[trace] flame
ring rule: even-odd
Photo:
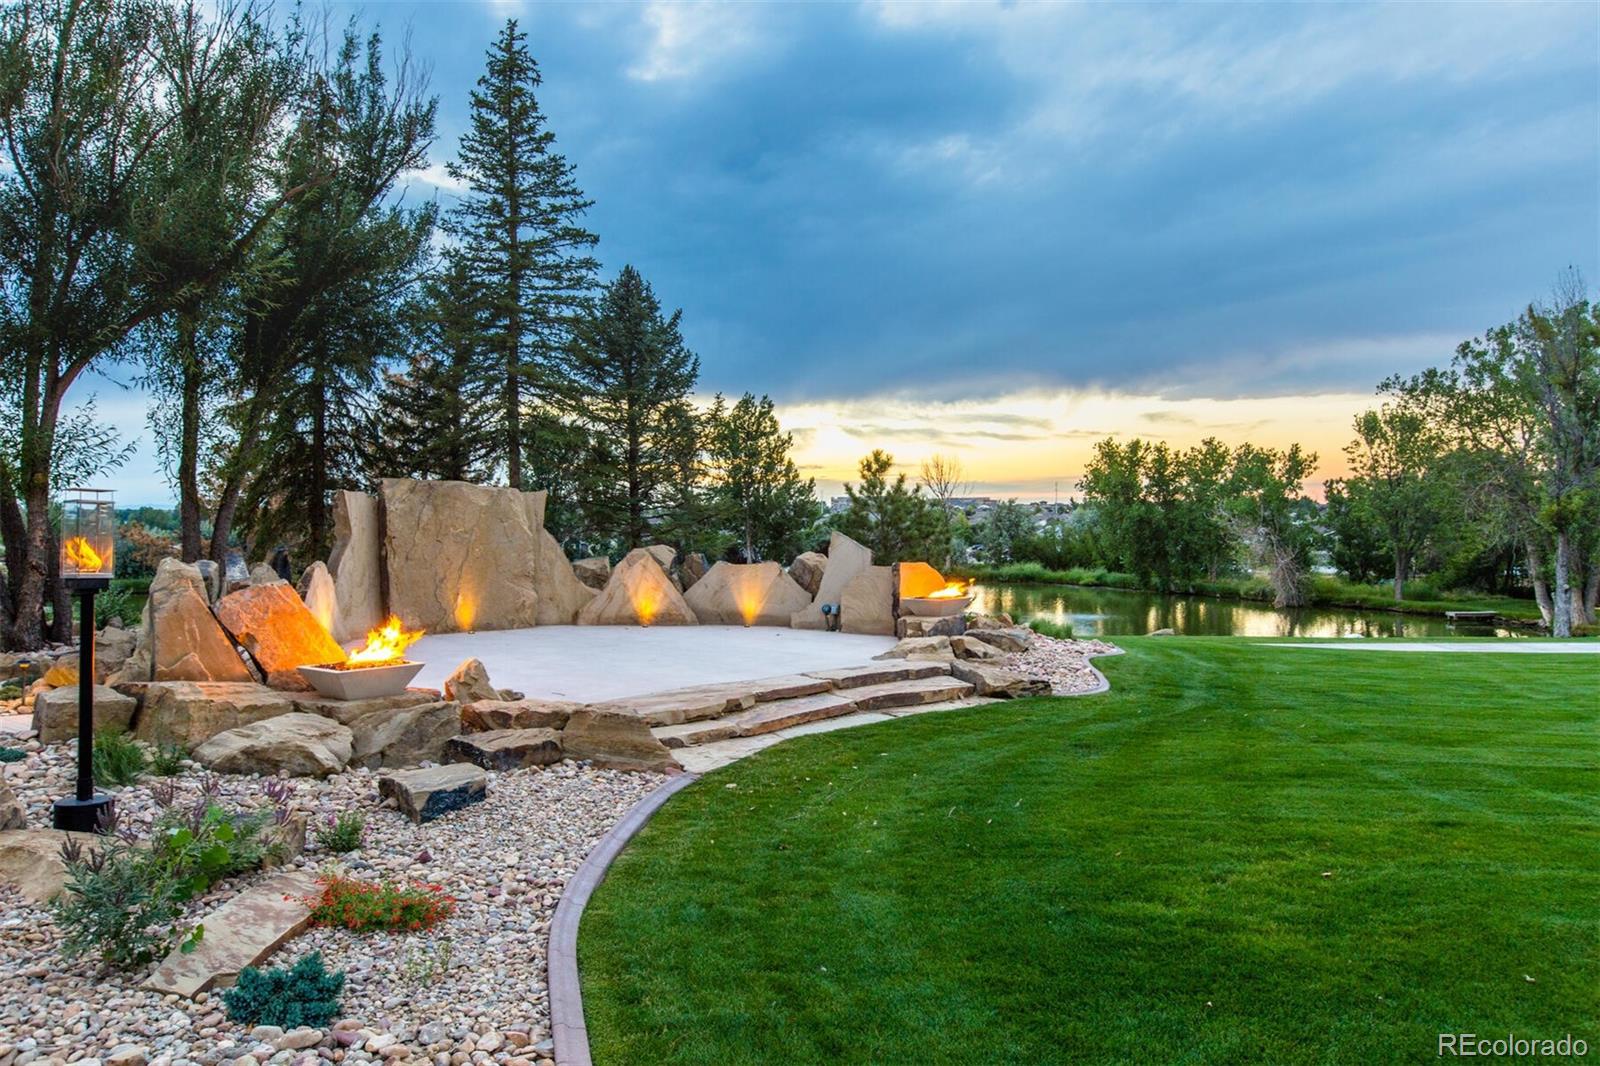
[[[656,589],[647,587],[639,589],[635,594],[633,604],[637,618],[642,626],[649,626],[660,609],[661,600]]]
[[[390,615],[382,625],[369,631],[365,646],[350,650],[347,662],[349,666],[364,666],[381,665],[400,661],[406,648],[425,635],[423,630],[411,631],[404,629],[396,616]]]
[[[947,583],[944,588],[926,594],[923,598],[932,599],[949,599],[960,598],[967,595],[966,586],[958,582]]]
[[[94,549],[87,539],[81,536],[77,536],[68,540],[64,546],[64,555],[71,568],[78,572],[95,573],[102,569],[103,561],[101,557]]]

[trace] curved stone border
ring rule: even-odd
[[[1112,651],[1097,653],[1086,657],[1086,663],[1100,681],[1096,688],[1081,692],[1054,694],[1061,698],[1079,697],[1099,694],[1109,691],[1111,686],[1107,677],[1094,664],[1094,659],[1125,654],[1125,650],[1119,647],[1113,647]]]
[[[555,1062],[560,1066],[592,1066],[581,992],[577,952],[578,931],[585,906],[620,851],[670,797],[700,778],[698,774],[684,773],[673,776],[634,805],[589,854],[563,892],[552,919],[547,959],[548,989]]]

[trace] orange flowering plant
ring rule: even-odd
[[[308,898],[312,923],[324,926],[340,926],[352,931],[363,932],[379,929],[410,931],[429,929],[454,913],[455,901],[436,884],[365,881],[340,875],[318,878],[322,889],[320,895]]]

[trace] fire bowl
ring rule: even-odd
[[[422,668],[424,663],[402,660],[391,664],[353,668],[341,668],[336,665],[298,667],[299,672],[321,695],[340,700],[353,700],[400,694]]]
[[[948,617],[962,614],[973,601],[971,596],[959,597],[928,597],[904,598],[900,600],[901,614],[922,617]]]

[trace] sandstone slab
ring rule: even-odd
[[[893,635],[895,628],[892,568],[887,566],[867,566],[851,578],[840,595],[840,627],[843,632],[860,634]]]
[[[597,595],[597,591],[581,580],[568,562],[566,554],[555,537],[542,527],[537,536],[538,554],[536,586],[539,598],[537,616],[539,625],[570,625],[576,622],[579,612]]]
[[[318,666],[345,661],[346,653],[307,607],[292,587],[282,581],[264,585],[256,585],[224,596],[215,606],[215,615],[237,644],[243,647],[256,663],[269,687],[294,691],[308,691],[311,687],[299,673],[299,666]]]
[[[1003,698],[1021,698],[1031,696],[1046,696],[1052,694],[1052,687],[1047,679],[1027,676],[991,663],[974,661],[964,661],[953,664],[952,673],[955,677],[972,685],[976,695]]]
[[[15,885],[24,897],[34,904],[47,903],[61,891],[66,879],[66,867],[59,851],[70,835],[59,830],[17,828],[0,832],[0,882]],[[75,833],[76,838],[85,848],[93,846],[93,838]]]
[[[42,743],[54,743],[78,736],[79,714],[78,686],[70,685],[36,693],[33,708],[33,727]],[[131,728],[138,701],[107,686],[97,684],[93,689],[94,731],[126,732]]]
[[[421,705],[440,702],[440,693],[435,689],[407,689],[397,694],[350,700],[345,700],[313,694],[302,695],[297,694],[292,697],[294,710],[325,716],[346,725],[374,712],[394,712]]]
[[[329,635],[333,633],[337,611],[337,594],[334,580],[325,563],[319,560],[314,562],[305,569],[297,589],[307,609]]]
[[[957,636],[966,632],[966,624],[964,616],[958,614],[940,617],[905,616],[897,619],[895,634],[898,638],[937,636]]]
[[[950,664],[942,661],[890,661],[879,663],[810,672],[809,676],[829,681],[835,690],[843,690],[907,680],[949,675],[951,668]]]
[[[583,584],[596,590],[603,589],[611,572],[610,560],[605,556],[581,559],[573,562],[572,566],[574,573]]]
[[[349,727],[353,735],[351,764],[369,769],[410,767],[425,762],[439,762],[443,760],[448,742],[462,732],[462,725],[459,704],[446,701],[420,704],[398,709],[374,711],[353,720]]]
[[[691,687],[602,702],[588,708],[600,712],[627,715],[640,719],[650,726],[662,726],[719,717],[728,713],[753,707],[757,701],[756,689],[748,683],[735,682]]]
[[[26,810],[11,788],[2,771],[0,771],[0,831],[22,829],[27,827]]]
[[[278,873],[237,895],[203,919],[204,935],[189,953],[177,948],[159,965],[141,987],[154,992],[192,998],[210,989],[232,985],[245,967],[259,964],[286,942],[305,930],[310,925],[310,902],[320,891],[314,872],[297,870]]]
[[[208,768],[221,773],[273,775],[284,773],[294,776],[323,777],[342,771],[352,757],[354,734],[350,728],[323,716],[298,712],[291,712],[218,733],[194,749],[191,757]]]
[[[1002,659],[1007,653],[997,646],[974,636],[957,636],[950,638],[951,647],[957,657],[966,660]]]
[[[821,610],[823,605],[841,605],[845,589],[854,578],[872,566],[872,551],[841,532],[834,531],[830,538],[826,564],[812,604],[795,615],[790,623],[796,628],[819,630],[827,628],[826,619]],[[892,622],[888,632],[892,633]]]
[[[813,598],[818,594],[828,561],[827,556],[818,552],[810,551],[798,555],[791,563],[788,569],[789,576]]]
[[[400,810],[414,822],[419,824],[430,821],[445,814],[482,801],[486,798],[487,776],[483,769],[468,763],[453,763],[440,766],[390,771],[379,777],[378,784],[380,795],[394,799]]]
[[[886,651],[873,657],[878,660],[904,659],[911,660],[935,660],[952,661],[955,656],[952,646],[952,638],[941,636],[915,637],[903,639]]]
[[[644,719],[636,715],[590,707],[574,711],[562,733],[562,746],[568,758],[586,759],[604,768],[657,772],[681,768],[662,742],[654,736]]]
[[[683,597],[701,624],[778,626],[789,627],[791,616],[809,606],[811,597],[785,573],[778,562],[768,562],[752,564],[716,563]]]
[[[973,693],[973,686],[969,683],[947,675],[889,682],[877,685],[864,686],[849,692],[850,697],[860,710],[879,710],[943,702],[965,698]]]
[[[572,712],[580,707],[578,703],[567,701],[527,699],[515,701],[485,700],[461,705],[461,717],[463,728],[470,731],[516,730],[542,728],[559,730],[564,727]]]
[[[255,683],[170,681],[149,683],[142,688],[142,706],[137,718],[136,737],[154,744],[174,743],[190,750],[221,732],[293,712],[297,706],[286,694]]]
[[[667,625],[698,624],[698,619],[657,559],[647,548],[632,550],[616,567],[605,588],[580,610],[576,622],[581,625]]]
[[[487,670],[483,663],[477,658],[469,658],[461,663],[444,683],[443,690],[446,698],[461,703],[469,703],[487,700],[498,700],[502,698],[500,691],[491,684]]]
[[[147,605],[144,637],[150,673],[142,677],[132,676],[124,669],[122,677],[129,680],[245,682],[254,680],[245,663],[210,609],[203,579],[196,568],[171,558],[161,560],[151,586]]]
[[[828,718],[838,717],[853,712],[857,705],[853,696],[830,692],[760,704],[752,709],[735,714],[721,720],[731,726],[737,736],[754,736]]]
[[[331,635],[341,643],[361,641],[370,630],[379,626],[387,615],[384,592],[382,515],[378,498],[365,493],[341,489],[335,493],[333,510],[335,541],[326,566],[334,579],[335,612]]]
[[[563,759],[561,733],[551,728],[524,728],[466,734],[451,739],[446,746],[444,756],[448,762],[467,762],[489,770],[504,771],[533,766],[549,765]]]
[[[991,645],[1005,652],[1022,652],[1031,648],[1035,635],[1033,630],[1023,627],[987,628],[971,629],[968,636]]]

